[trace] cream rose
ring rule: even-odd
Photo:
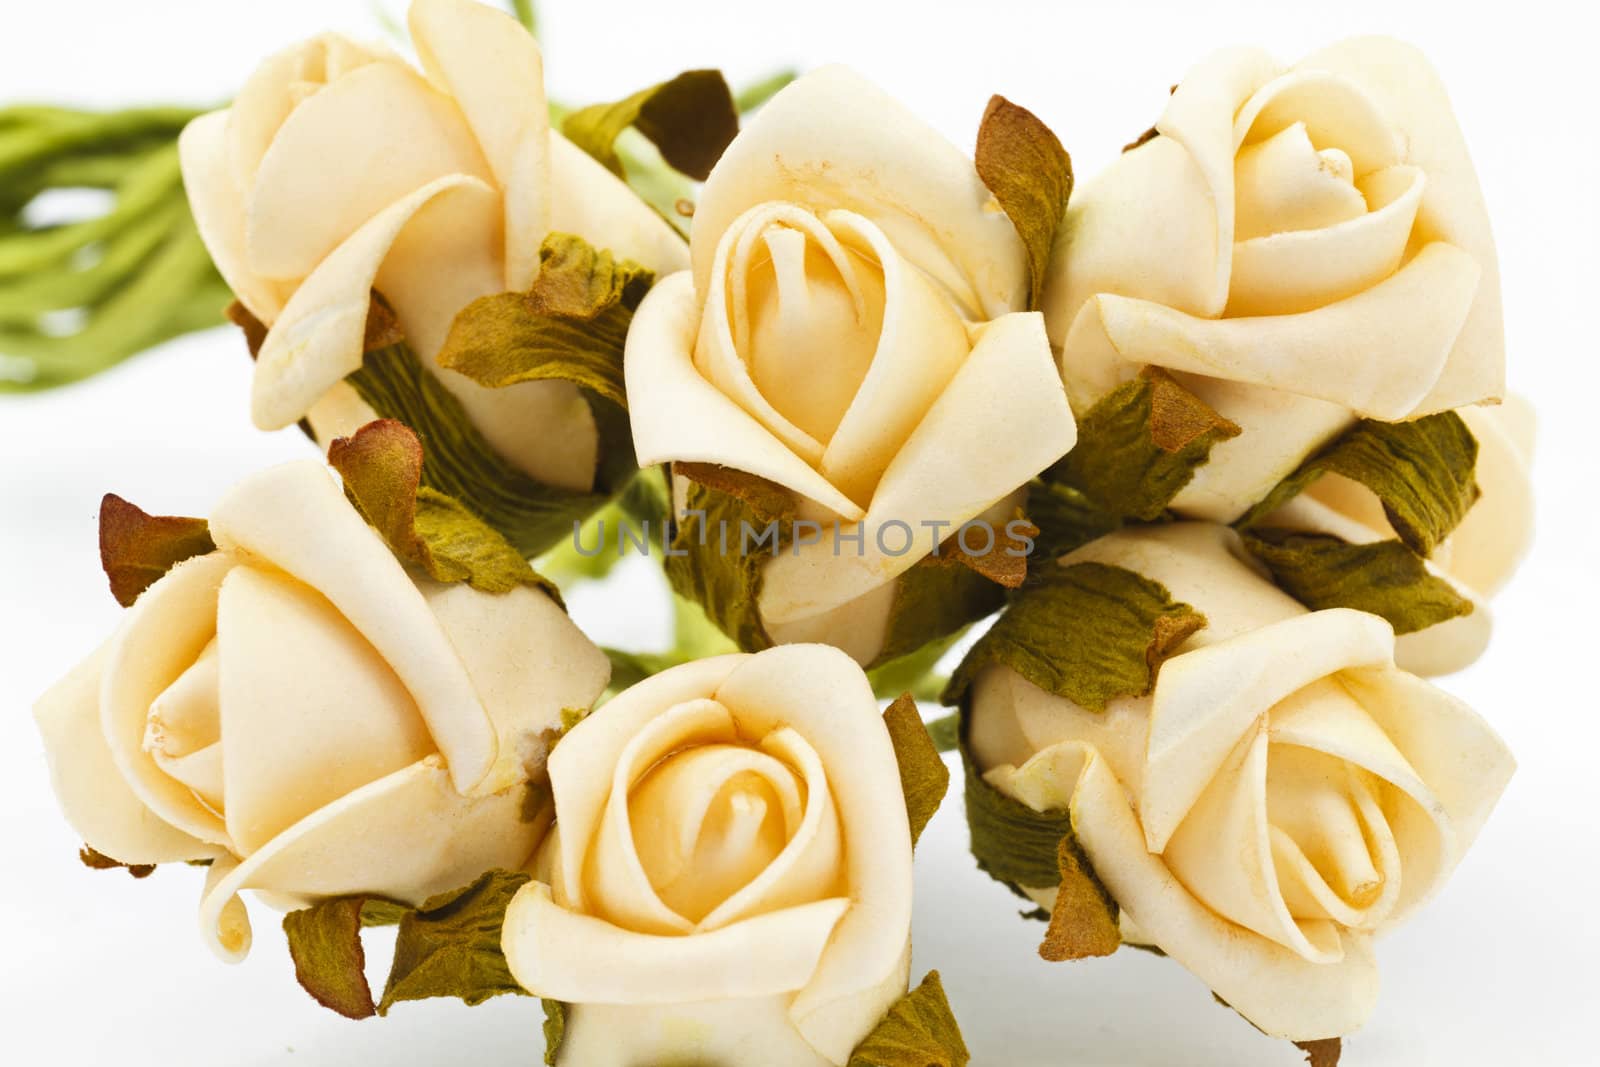
[[[1208,624],[1162,664],[1152,694],[1116,700],[1099,714],[1042,691],[1003,665],[986,669],[970,697],[969,746],[986,781],[1038,811],[1070,809],[1077,840],[1122,913],[1124,940],[1157,946],[1206,982],[1222,999],[1267,1033],[1299,1041],[1344,1035],[1363,1025],[1379,988],[1371,938],[1394,927],[1440,888],[1482,825],[1514,769],[1502,740],[1465,704],[1394,666],[1393,631],[1379,617],[1342,608],[1309,613],[1251,568],[1231,530],[1203,523],[1180,524],[1112,535],[1065,558],[1121,566],[1164,584],[1174,598],[1202,611]],[[1029,887],[1030,895],[1050,907],[1055,888]]]
[[[1401,668],[1427,676],[1459,671],[1474,662],[1488,646],[1493,620],[1488,601],[1508,581],[1532,541],[1534,510],[1530,473],[1534,433],[1534,414],[1526,400],[1513,394],[1500,406],[1463,408],[1459,412],[1480,446],[1474,475],[1483,494],[1427,562],[1428,569],[1473,604],[1472,613],[1396,638],[1396,659]],[[1331,534],[1355,544],[1394,538],[1395,534],[1376,495],[1355,481],[1332,473],[1321,476],[1305,491],[1262,521],[1265,525]]]
[[[1357,417],[1396,421],[1502,397],[1504,345],[1496,254],[1478,182],[1442,84],[1421,54],[1393,40],[1363,37],[1330,47],[1285,70],[1254,48],[1219,51],[1183,77],[1149,141],[1125,153],[1074,197],[1054,258],[1044,309],[1073,405],[1079,412],[1145,364],[1161,365],[1245,432],[1220,446],[1174,502],[1180,513],[1229,522]]]
[[[185,184],[203,238],[224,278],[250,312],[271,327],[257,359],[252,398],[253,419],[263,429],[281,428],[309,413],[320,440],[350,432],[374,416],[341,379],[360,368],[370,291],[383,293],[419,358],[462,404],[487,441],[517,467],[549,485],[586,492],[593,483],[599,445],[591,411],[572,384],[537,381],[491,390],[434,363],[457,312],[479,296],[529,289],[538,273],[540,243],[549,232],[569,232],[662,273],[686,264],[682,239],[622,182],[549,127],[540,52],[533,38],[509,15],[470,0],[416,0],[409,12],[410,33],[423,66],[420,73],[395,55],[329,34],[296,45],[262,63],[231,107],[193,121],[179,141]]]
[[[875,87],[837,66],[811,73],[779,93],[729,147],[704,187],[691,230],[692,270],[664,279],[639,308],[628,339],[625,366],[635,448],[641,464],[686,461],[719,464],[772,481],[795,495],[802,518],[818,522],[829,535],[785,553],[766,567],[759,608],[764,626],[777,641],[828,640],[865,662],[877,655],[897,578],[964,523],[1014,499],[1019,487],[1071,448],[1076,433],[1038,313],[1025,313],[1028,285],[1022,241],[979,178],[972,160]],[[864,524],[861,547],[832,540],[832,524]],[[998,527],[1010,517],[1008,507],[997,508]]]
[[[500,596],[412,577],[346,499],[329,472],[314,460],[268,470],[243,482],[221,501],[209,520],[216,551],[179,564],[140,596],[108,643],[44,696],[35,708],[60,802],[71,825],[91,848],[129,865],[210,860],[200,919],[205,938],[224,959],[240,960],[250,948],[250,926],[238,892],[252,888],[289,905],[353,893],[374,893],[411,903],[464,884],[489,868],[522,866],[538,843],[539,823],[524,821],[524,797],[566,707],[587,707],[610,677],[606,658],[546,595],[524,585]]]
[[[557,1063],[585,1067],[632,1067],[673,1061],[721,1067],[840,1067],[907,987],[912,900],[911,837],[893,747],[864,674],[849,658],[830,646],[798,645],[692,662],[658,674],[607,703],[562,738],[549,757],[556,823],[540,854],[537,879],[521,889],[507,911],[502,942],[513,976],[532,993],[567,1003],[566,1028]]]

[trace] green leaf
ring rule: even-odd
[[[156,870],[156,864],[128,864],[104,855],[86,844],[79,850],[79,859],[85,866],[95,870],[104,870],[123,869],[134,879],[144,879]]]
[[[537,34],[537,14],[533,0],[510,0],[511,14],[532,34]]]
[[[99,547],[102,566],[107,576],[113,596],[124,607],[131,606],[142,592],[161,578],[175,565],[187,559],[215,550],[206,519],[150,515],[115,494],[106,494],[102,500],[99,516]]]
[[[1123,523],[1120,517],[1093,504],[1082,491],[1059,482],[1034,479],[1028,486],[1027,513],[1039,530],[1032,556],[1047,563],[1120,528]],[[1036,564],[1031,571],[1036,577],[1051,572],[1049,567]]]
[[[627,177],[614,143],[624,129],[632,126],[657,146],[665,162],[688,176],[703,181],[738,131],[738,112],[733,95],[719,70],[691,70],[616,102],[589,106],[567,115],[561,131],[579,147],[619,177]]]
[[[964,797],[972,853],[980,869],[1026,899],[1023,889],[1045,889],[1058,884],[1061,874],[1058,848],[1062,839],[1073,833],[1068,811],[1038,812],[1004,793],[983,779],[963,738],[960,742],[964,772]]]
[[[1244,530],[1242,538],[1246,548],[1269,568],[1277,585],[1311,610],[1340,607],[1370,612],[1390,621],[1397,635],[1414,632],[1473,612],[1473,604],[1443,579],[1430,573],[1421,557],[1397,539],[1352,545],[1334,536],[1266,528]]]
[[[1038,951],[1042,959],[1055,962],[1112,955],[1121,944],[1118,906],[1095,874],[1086,856],[1077,842],[1075,832],[1062,836],[1057,847],[1059,882],[1056,899],[1050,912],[1047,930]]]
[[[1206,463],[1213,446],[1240,433],[1237,426],[1211,409],[1160,368],[1146,367],[1133,379],[1105,395],[1079,421],[1077,443],[1071,452],[1043,476],[1047,481],[1060,483],[1078,490],[1089,505],[1107,515],[1126,520],[1156,521],[1174,496],[1188,484],[1197,469]],[[1036,519],[1048,531],[1048,519]]]
[[[1289,476],[1235,524],[1239,529],[1254,525],[1300,493],[1325,474],[1336,473],[1360,483],[1377,495],[1394,530],[1407,547],[1426,557],[1448,536],[1481,494],[1474,475],[1479,445],[1464,421],[1454,412],[1443,412],[1407,422],[1391,423],[1363,420]]]
[[[1046,918],[1049,924],[1039,950],[1042,958],[1053,961],[1111,954],[1120,942],[1119,910],[1077,842],[1069,810],[1040,812],[998,790],[980,775],[964,735],[964,721],[970,710],[964,707],[957,733],[964,768],[965,802],[972,853],[980,869],[1027,901],[1032,899],[1024,890],[1057,888],[1056,905],[1048,915],[1026,916]]]
[[[423,486],[424,450],[415,432],[393,419],[379,419],[360,428],[353,436],[332,441],[328,454],[329,463],[342,475],[347,497],[402,560],[420,567],[430,578],[442,582],[465,581],[483,593],[505,593],[523,584],[540,588],[560,604],[559,590],[539,575],[506,539],[460,504],[436,490]]]
[[[910,824],[913,847],[938,808],[948,788],[950,774],[923,723],[915,701],[907,692],[892,702],[884,713],[884,720],[893,746]]]
[[[397,1002],[437,997],[456,997],[473,1006],[502,993],[527,995],[510,973],[501,948],[501,931],[507,906],[519,888],[531,879],[525,872],[490,871],[469,885],[429,899],[419,909],[406,915],[400,922],[393,964],[377,1012],[384,1015]]]
[[[357,895],[334,898],[285,914],[283,924],[299,982],[318,1003],[354,1020],[386,1014],[395,1002],[452,995],[473,1006],[501,993],[525,993],[510,976],[499,942],[506,906],[519,887],[531,878],[525,873],[499,870],[488,872],[467,886],[428,899],[419,910],[383,898]],[[399,925],[394,958],[382,1000],[375,1004],[365,976],[365,955],[359,934],[363,927]]]
[[[963,562],[963,553],[943,550],[938,557],[929,556],[919,561],[900,576],[893,597],[883,648],[870,666],[875,670],[916,654],[933,643],[950,639],[965,627],[999,610],[1005,600],[1005,588]]]
[[[949,705],[959,703],[984,669],[993,664],[1004,664],[1037,686],[1090,710],[1101,711],[1112,698],[1142,695],[1152,688],[1160,660],[1205,624],[1204,616],[1188,605],[1173,600],[1163,585],[1128,570],[1099,563],[1079,563],[1057,569],[1043,580],[1023,591],[969,652],[955,672],[942,700]]]
[[[1054,133],[1032,113],[996,94],[988,103],[979,129],[975,155],[976,171],[1014,225],[1026,249],[1030,279],[1029,308],[1035,310],[1041,306],[1045,276],[1058,229],[1064,219],[1073,184],[1071,159]]]
[[[948,1001],[938,971],[930,971],[919,985],[894,1004],[884,1018],[852,1053],[847,1067],[963,1067],[970,1062],[970,1055]]]
[[[735,95],[735,103],[739,113],[743,115],[758,109],[784,88],[798,77],[798,71],[791,69],[783,69],[772,73],[744,86]]]
[[[910,692],[914,699],[921,701],[937,701],[948,679],[936,673],[935,668],[944,655],[964,634],[967,628],[962,627],[911,652],[871,668],[868,673],[875,695],[881,698],[891,698],[902,692]]]
[[[541,999],[541,1006],[544,1014],[543,1033],[546,1045],[543,1061],[548,1067],[552,1067],[556,1064],[560,1046],[564,1039],[567,1005],[559,1001],[548,999]]]
[[[663,566],[675,593],[702,607],[707,617],[743,651],[758,651],[773,645],[760,619],[758,601],[765,564],[782,549],[793,512],[793,499],[785,489],[751,474],[710,464],[680,463],[673,466],[674,475],[687,480],[686,508],[691,514],[675,524]]]
[[[426,370],[410,347],[402,341],[366,353],[362,368],[345,379],[380,417],[398,420],[415,431],[425,450],[422,485],[453,499],[502,534],[523,557],[533,557],[572,535],[573,527],[606,503],[613,488],[621,488],[623,481],[611,481],[607,456],[615,451],[602,431],[602,460],[595,492],[581,492],[549,486],[530,477],[500,456],[474,425],[460,403],[432,373]],[[631,446],[625,459],[631,467]]]
[[[627,410],[622,365],[624,343],[632,316],[655,279],[652,272],[630,261],[617,262],[610,251],[597,251],[581,238],[567,234],[550,234],[541,247],[541,270],[528,293],[503,293],[475,300],[457,315],[437,362],[493,389],[534,380],[566,380],[623,411]]]
[[[350,1019],[370,1018],[378,1012],[365,976],[365,955],[360,935],[366,898],[358,895],[329,899],[307,908],[291,911],[284,916],[283,924],[298,983],[320,1004]]]

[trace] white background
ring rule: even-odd
[[[1503,3],[1477,17],[1467,4],[1208,2],[873,4],[865,0],[625,4],[548,0],[542,13],[551,94],[571,103],[613,98],[688,66],[722,66],[740,83],[783,64],[849,63],[881,83],[965,147],[993,91],[1028,106],[1053,125],[1087,176],[1154,120],[1171,85],[1204,50],[1238,41],[1264,44],[1286,60],[1350,32],[1388,32],[1423,45],[1443,72],[1477,161],[1501,248],[1511,383],[1539,406],[1539,543],[1514,584],[1496,603],[1497,639],[1480,665],[1444,683],[1487,715],[1519,754],[1520,772],[1443,898],[1379,947],[1386,989],[1373,1020],[1346,1045],[1346,1065],[1592,1064],[1597,941],[1595,828],[1600,707],[1592,677],[1600,587],[1593,548],[1596,423],[1600,418],[1594,318],[1600,294],[1595,258],[1600,161],[1592,126],[1593,36],[1572,4]],[[273,914],[256,908],[256,952],[234,969],[212,959],[195,931],[199,873],[179,866],[140,882],[79,866],[76,839],[55,810],[29,709],[34,698],[110,630],[119,614],[96,563],[98,497],[110,489],[158,513],[201,514],[230,482],[270,462],[307,454],[298,433],[259,434],[246,418],[248,363],[236,336],[220,331],[174,343],[87,384],[31,398],[0,398],[0,1061],[33,1064],[430,1064],[531,1065],[540,1059],[539,1009],[533,1000],[504,998],[474,1010],[443,1002],[401,1005],[387,1020],[352,1024],[317,1007],[296,988]],[[972,868],[958,795],[950,796],[917,855],[917,973],[940,968],[979,1066],[1298,1064],[1294,1049],[1257,1034],[1173,963],[1130,951],[1103,961],[1046,965],[1033,954],[1041,926],[1017,920],[1015,900]],[[367,0],[0,0],[0,102],[27,98],[104,103],[225,100],[264,53],[331,26],[370,38],[383,32]],[[649,640],[664,613],[618,622],[631,599],[616,589],[577,597],[574,614],[603,641]],[[388,948],[373,937],[368,956],[383,967]]]

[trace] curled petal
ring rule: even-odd
[[[456,651],[421,593],[381,538],[347,502],[327,470],[314,460],[275,467],[241,482],[212,511],[211,532],[218,545],[230,554],[272,565],[319,592],[366,639],[406,686],[461,793],[471,792],[483,782],[495,763],[498,745],[494,727]]]
[[[712,463],[739,469],[780,484],[854,522],[865,513],[752,416],[708,381],[692,362],[700,309],[688,271],[658,282],[638,309],[627,339],[624,367],[635,449],[640,466],[676,461]]]
[[[429,897],[456,888],[493,868],[519,869],[527,861],[544,829],[544,823],[523,818],[526,790],[520,787],[481,797],[466,797],[457,792],[437,757],[429,757],[350,793],[292,825],[241,862],[214,868],[199,910],[202,930],[214,952],[229,963],[241,960],[249,949],[249,926],[237,894],[249,888],[288,902],[308,902],[327,897],[369,892],[416,906]]]
[[[797,552],[779,555],[767,568],[760,604],[763,616],[780,623],[822,612],[854,599],[896,577],[933,551],[942,536],[932,524],[943,523],[946,533],[981,514],[1066,453],[1076,440],[1076,428],[1037,312],[1005,315],[982,327],[971,353],[892,461],[879,482],[864,520],[866,527],[863,551],[836,554],[832,538],[796,546]],[[888,550],[904,540],[897,532],[880,539],[876,533],[889,523],[901,523],[910,528],[911,544],[897,555]],[[994,412],[1005,412],[1008,423],[1029,428],[1025,433],[995,433]]]
[[[1406,162],[1420,168],[1428,177],[1428,187],[1418,213],[1416,243],[1446,242],[1467,252],[1479,265],[1482,274],[1472,305],[1450,351],[1446,364],[1415,412],[1425,414],[1498,398],[1504,395],[1504,334],[1498,261],[1481,187],[1442,82],[1424,55],[1414,47],[1387,37],[1360,37],[1338,43],[1303,60],[1296,69],[1333,72],[1358,85],[1380,105],[1387,119],[1401,132],[1406,148]]]
[[[53,787],[69,823],[90,848],[127,864],[152,864],[210,858],[221,853],[220,847],[184,832],[162,818],[131,789],[118,768],[101,727],[99,708],[102,674],[109,649],[108,644],[80,664],[39,699],[34,708],[34,716],[42,735]]]
[[[848,898],[828,899],[764,915],[691,937],[636,933],[600,919],[571,912],[554,902],[548,885],[533,881],[519,890],[507,910],[502,938],[507,964],[519,983],[538,996],[570,1002],[645,1005],[759,997],[798,990],[810,979],[832,931],[852,905]]]
[[[970,158],[886,94],[844,67],[832,66],[810,72],[776,95],[731,145],[708,177],[697,209],[691,250],[697,292],[707,293],[716,247],[735,218],[757,203],[785,200],[814,210],[843,209],[860,214],[877,225],[904,256],[949,291],[969,319],[985,319],[1023,308],[1028,288],[1025,252],[1019,237],[1002,211],[995,210]]]
[[[550,130],[540,50],[532,35],[506,13],[472,0],[415,0],[407,16],[413,40],[425,71],[459,106],[504,197],[504,289],[519,292],[530,288],[539,269],[538,249],[551,224]]]
[[[467,246],[465,260],[483,243],[484,223],[497,210],[496,197],[488,186],[471,177],[453,176],[428,184],[391,203],[351,234],[297,289],[274,324],[259,353],[252,390],[252,416],[258,428],[277,429],[296,421],[339,381],[361,367],[367,314],[380,267],[403,231],[416,220],[428,225],[427,214],[440,213],[429,230],[440,235],[456,233]],[[434,246],[434,254],[454,256],[452,243]],[[408,320],[417,317],[408,308]]]

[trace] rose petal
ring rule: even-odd
[[[527,861],[544,829],[544,823],[522,818],[526,790],[519,787],[477,798],[460,795],[437,757],[430,757],[348,794],[291,826],[231,870],[214,869],[201,905],[200,920],[203,933],[218,956],[235,963],[249,948],[247,919],[242,942],[228,915],[244,916],[237,893],[252,888],[294,902],[366,892],[416,905],[431,896],[460,887],[490,868],[518,869]]]
[[[1426,184],[1424,175],[1415,168],[1400,166],[1373,174],[1366,183],[1371,210],[1349,221],[1321,229],[1302,230],[1257,237],[1235,244],[1232,283],[1226,315],[1233,317],[1293,314],[1343,300],[1380,283],[1398,268],[1409,241],[1413,222]]]
[[[218,605],[225,817],[235,851],[247,856],[296,821],[357,788],[417,762],[434,751],[432,741],[410,695],[376,650],[319,594],[296,581],[248,566],[235,567],[222,582]]]
[[[1376,916],[1393,921],[1410,912],[1440,884],[1454,866],[1460,853],[1447,814],[1428,781],[1420,776],[1375,716],[1361,689],[1351,687],[1350,680],[1357,672],[1342,672],[1338,677],[1342,700],[1299,693],[1274,708],[1270,730],[1274,740],[1325,754],[1371,773],[1386,789],[1386,820],[1405,864],[1401,885],[1384,885],[1386,906],[1374,909]],[[1388,667],[1382,673],[1410,677]]]
[[[858,1040],[899,994],[880,986],[904,954],[911,916],[911,859],[909,827],[892,745],[869,686],[859,667],[843,653],[828,646],[802,645],[777,647],[743,660],[716,688],[715,698],[732,711],[743,730],[763,735],[788,726],[812,745],[824,768],[851,768],[830,773],[829,782],[845,834],[844,861],[851,904],[791,1008],[791,1020],[822,1054],[843,1063]]]
[[[392,204],[444,177],[489,178],[488,166],[454,104],[406,67],[395,63],[374,63],[356,69],[299,104],[284,120],[260,164],[247,204],[246,236],[250,264],[268,278],[293,279],[308,277],[347,237]]]
[[[1507,581],[1527,551],[1533,536],[1534,501],[1529,473],[1532,445],[1532,408],[1523,398],[1511,395],[1500,407],[1467,407],[1458,412],[1479,443],[1476,477],[1483,494],[1450,536],[1442,561],[1449,574],[1485,597],[1493,596]]]
[[[682,235],[610,171],[553,129],[550,134],[551,178],[551,230],[583,236],[593,247],[610,250],[619,258],[630,259],[662,276],[689,268],[688,247]]]
[[[677,751],[703,745],[736,743],[739,731],[729,710],[710,698],[700,697],[672,705],[642,724],[620,752],[610,772],[610,787],[600,824],[592,840],[579,839],[577,845],[588,849],[587,863],[582,866],[588,908],[601,917],[638,933],[666,935],[689,934],[695,923],[665,904],[642,864],[635,842],[629,800],[637,781],[658,762]],[[561,824],[557,832],[565,839],[567,834],[582,828]],[[563,813],[558,790],[558,821]]]
[[[1313,681],[1345,668],[1392,664],[1393,638],[1391,627],[1378,617],[1347,609],[1333,609],[1306,614],[1175,656],[1163,664],[1152,698],[1147,761],[1138,805],[1150,851],[1160,852],[1241,737],[1280,700]]]
[[[489,773],[498,753],[495,729],[454,647],[413,582],[377,533],[355,512],[320,462],[306,461],[275,467],[242,481],[213,509],[210,526],[214,541],[227,552],[275,566],[324,595],[373,647],[404,684],[418,708],[461,793],[473,791]]]
[[[805,787],[803,816],[789,830],[789,838],[781,853],[747,884],[727,898],[697,923],[700,931],[717,929],[744,919],[834,895],[843,888],[840,876],[843,849],[839,819],[826,771],[820,756],[804,736],[791,728],[783,728],[762,739],[762,748],[779,756],[802,775]]]
[[[1379,984],[1376,966],[1367,935],[1343,932],[1337,962],[1314,963],[1266,939],[1246,934],[1208,909],[1183,888],[1160,858],[1146,850],[1145,837],[1122,788],[1103,761],[1090,755],[1072,798],[1073,825],[1099,879],[1145,937],[1205,982],[1217,995],[1268,1034],[1297,1041],[1343,1035],[1360,1028],[1374,1008]]]
[[[227,157],[228,138],[232,112],[226,109],[196,118],[183,129],[178,141],[181,171],[190,209],[207,251],[233,293],[257,319],[269,324],[276,320],[288,297],[287,287],[262,276],[251,267],[245,248],[244,204]]]
[[[209,858],[221,852],[217,846],[183,832],[156,814],[126,782],[102,733],[99,701],[102,673],[112,645],[108,642],[49,689],[34,705],[34,717],[41,733],[54,789],[67,821],[86,844],[100,853],[130,864],[152,864]]]
[[[109,646],[101,683],[99,707],[101,731],[119,772],[130,789],[162,819],[187,834],[213,844],[228,846],[230,840],[222,820],[183,784],[165,774],[144,746],[150,708],[159,696],[197,660],[216,633],[217,591],[234,562],[221,551],[180,563],[148,589],[128,611]]]
[[[496,762],[477,791],[495,791],[542,772],[550,738],[560,727],[562,709],[590,707],[605,689],[611,670],[607,657],[546,593],[522,584],[504,594],[485,594],[464,583],[444,584],[423,580],[418,583],[430,609],[461,660],[498,737]]]
[[[367,313],[380,268],[401,233],[420,216],[432,235],[455,233],[466,248],[452,242],[433,246],[434,253],[452,264],[472,261],[472,249],[482,249],[486,226],[499,209],[492,189],[474,179],[455,175],[422,187],[390,205],[349,236],[295,292],[269,332],[258,355],[252,390],[252,416],[258,428],[277,429],[296,421],[334,385],[361,366]],[[415,307],[407,309],[407,320],[414,324],[436,318]],[[403,285],[416,276],[398,268],[392,276]]]
[[[1310,138],[1318,147],[1336,147],[1349,157],[1356,179],[1404,161],[1404,145],[1379,102],[1357,81],[1330,72],[1311,69],[1304,63],[1277,77],[1256,91],[1239,111],[1232,126],[1236,146],[1262,142],[1294,124],[1303,124]]]
[[[555,903],[548,885],[533,881],[517,892],[506,912],[502,941],[508,966],[519,983],[538,996],[574,1003],[663,1004],[728,999],[741,1001],[801,989],[819,967],[818,959],[840,919],[853,905],[848,898],[827,899],[765,915],[691,937],[637,933],[590,916],[575,913]]]
[[[1436,876],[1421,887],[1410,884],[1390,921],[1397,923],[1435,891],[1477,835],[1515,770],[1515,761],[1505,743],[1481,717],[1462,702],[1425,681],[1401,670],[1346,671],[1344,681],[1429,790],[1429,794],[1447,817],[1454,850]]]
[[[654,1005],[585,1003],[567,1005],[558,1062],[583,1067],[626,1067],[653,1063],[714,1064],[760,1063],[761,1067],[817,1067],[822,1062],[815,1050],[790,1024],[786,1012],[792,996],[786,993],[763,997],[743,996],[678,1004]]]
[[[822,453],[820,469],[829,482],[858,502],[871,502],[882,476],[924,416],[952,381],[972,347],[964,326],[944,298],[921,273],[904,260],[879,229],[863,217],[839,210],[825,216],[829,226],[871,250],[881,267],[885,294],[882,324],[869,368]]]
[[[1266,790],[1269,748],[1264,718],[1229,753],[1160,850],[1164,863],[1194,896],[1213,911],[1315,963],[1330,964],[1340,960],[1344,948],[1338,926],[1325,920],[1295,921],[1283,899],[1273,861]]]
[[[1178,374],[1180,383],[1208,406],[1240,427],[1241,434],[1213,445],[1209,461],[1198,469],[1190,482],[1169,503],[1182,516],[1231,524],[1304,461],[1356,423],[1356,417],[1344,406],[1283,391],[1198,375]]]
[[[842,209],[860,214],[880,227],[900,253],[948,290],[970,319],[990,318],[1023,308],[1028,295],[1025,250],[1006,216],[994,208],[970,158],[886,94],[846,68],[833,66],[810,72],[777,94],[729,147],[708,178],[697,206],[691,249],[697,292],[708,293],[716,249],[733,220],[758,203],[788,201],[813,210]]]
[[[1366,37],[1347,40],[1309,56],[1296,69],[1333,71],[1359,86],[1381,106],[1387,119],[1400,131],[1406,146],[1406,162],[1421,168],[1429,180],[1418,214],[1416,242],[1446,242],[1469,253],[1482,272],[1472,305],[1441,373],[1414,412],[1419,415],[1498,398],[1504,394],[1504,337],[1497,257],[1481,188],[1442,83],[1425,57],[1414,47],[1388,38]]]
[[[981,514],[1070,450],[1076,438],[1076,428],[1044,334],[1042,316],[1020,312],[987,323],[953,381],[919,423],[878,484],[865,520],[865,544],[861,552],[838,555],[831,536],[779,556],[767,567],[759,604],[763,616],[780,623],[824,611],[860,596],[906,571],[960,524]],[[898,530],[886,533],[881,545],[876,533],[893,520],[911,528],[911,546],[897,556],[887,551],[904,541]],[[1025,433],[996,433],[995,412],[1003,412],[1009,425],[1029,428]],[[945,523],[943,535],[931,525]]]
[[[627,340],[624,368],[635,449],[640,466],[677,461],[715,463],[758,475],[811,499],[853,523],[865,513],[756,420],[704,378],[694,364],[692,356],[700,312],[689,273],[679,273],[657,283],[634,316]]]
[[[252,191],[259,166],[286,119],[309,96],[361,66],[378,62],[399,62],[387,49],[365,47],[338,34],[325,33],[291,45],[262,61],[245,81],[229,113],[225,158],[236,189],[243,195]]]
[[[626,798],[634,848],[652,886],[668,907],[703,930],[726,924],[706,921],[771,866],[801,825],[804,802],[801,783],[792,767],[738,740],[730,742],[702,744],[664,756],[638,780]],[[802,903],[835,894],[813,891],[792,903]]]
[[[1363,216],[1368,206],[1354,182],[1349,158],[1337,148],[1318,151],[1302,123],[1296,123],[1266,140],[1242,147],[1235,158],[1234,171],[1236,206],[1235,255],[1240,244],[1266,236],[1328,228]],[[1235,265],[1229,293],[1237,282],[1239,269]]]
[[[1186,150],[1211,196],[1213,225],[1211,269],[1195,276],[1189,284],[1196,286],[1194,299],[1179,306],[1192,306],[1196,315],[1211,316],[1219,315],[1227,299],[1235,225],[1234,158],[1238,146],[1234,134],[1234,118],[1252,94],[1274,76],[1277,64],[1262,50],[1242,47],[1219,50],[1190,70],[1178,84],[1156,126],[1158,132]]]
[[[646,725],[675,706],[707,697],[746,657],[734,654],[695,661],[651,677],[631,687],[575,726],[550,753],[548,769],[561,831],[559,835],[559,871],[554,884],[557,899],[564,905],[581,910],[588,905],[584,888],[585,857],[598,831],[612,787],[614,770],[627,746]]]
[[[1216,320],[1196,318],[1150,302],[1111,295],[1092,297],[1074,323],[1066,344],[1069,357],[1103,361],[1113,358],[1285,391],[1338,404],[1361,416],[1395,421],[1411,416],[1437,378],[1472,303],[1479,279],[1479,266],[1470,255],[1448,244],[1429,244],[1403,268],[1378,285],[1345,300],[1299,314]]]
[[[414,0],[407,16],[412,38],[425,71],[456,102],[504,196],[504,289],[519,292],[530,288],[539,269],[539,246],[551,227],[551,173],[550,130],[540,50],[532,35],[508,14],[472,0]]]
[[[1059,350],[1085,301],[1097,293],[1119,293],[1200,315],[1220,309],[1227,296],[1214,296],[1219,233],[1216,205],[1204,175],[1181,144],[1171,137],[1158,137],[1120,156],[1102,171],[1074,189],[1047,274],[1043,305],[1051,344]],[[1118,383],[1116,366],[1088,365],[1074,352],[1065,354],[1069,388],[1075,404],[1083,408]]]

